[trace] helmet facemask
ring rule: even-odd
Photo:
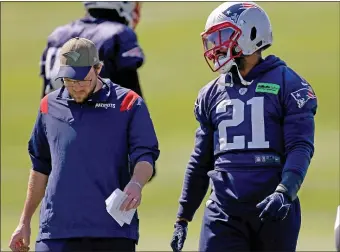
[[[219,71],[221,73],[227,73],[235,63],[235,58],[242,57],[242,49],[238,46],[237,41],[241,35],[241,31],[238,27],[233,24],[229,22],[224,22],[218,24],[211,27],[206,31],[201,34],[203,42],[204,48],[204,56],[209,66],[213,72]]]

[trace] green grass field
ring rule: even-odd
[[[141,81],[160,142],[161,155],[158,164],[158,177],[144,190],[143,203],[139,209],[141,221],[139,250],[170,250],[169,244],[172,234],[184,172],[194,142],[194,131],[197,126],[193,114],[193,105],[199,89],[215,76],[206,65],[203,55],[200,34],[204,27],[206,19],[218,2],[150,3],[143,3],[142,18],[137,30],[140,42],[146,53],[146,63],[141,70]],[[339,31],[339,3],[268,3],[261,3],[271,18],[274,36],[274,44],[267,53],[276,54],[307,79],[313,86],[318,97],[319,108],[316,119],[316,153],[300,193],[303,215],[298,250],[321,250],[326,251],[334,250],[334,225],[336,208],[339,203]],[[22,3],[1,3],[1,248],[8,250],[8,241],[17,224],[25,197],[27,180],[30,168],[30,162],[27,152],[27,143],[37,112],[41,89],[41,81],[39,77],[39,59],[48,35],[55,27],[82,16],[84,12],[80,2],[38,3]],[[202,212],[202,206],[190,225],[185,250],[197,250]],[[36,215],[33,221],[31,244],[33,249],[37,231],[38,220]]]

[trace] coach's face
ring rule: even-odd
[[[88,74],[85,78],[84,80],[75,80],[67,78],[64,78],[64,84],[68,91],[70,95],[77,103],[81,103],[83,102],[94,92],[98,82],[98,72],[92,67]]]

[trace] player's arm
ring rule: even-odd
[[[211,129],[201,125],[196,131],[195,146],[190,158],[185,174],[182,190],[181,196],[179,202],[180,204],[177,216],[178,221],[182,220],[191,221],[196,211],[200,205],[207,192],[209,185],[209,178],[207,172],[213,168],[212,153],[212,144],[213,142]]]
[[[46,137],[44,125],[44,114],[47,108],[47,100],[45,96],[41,103],[41,107],[32,132],[28,145],[28,149],[32,164],[32,169],[30,173],[28,184],[27,194],[25,202],[23,211],[21,217],[21,222],[29,223],[35,211],[39,205],[44,195],[49,175],[51,171],[51,161],[49,145]]]
[[[213,151],[213,129],[209,119],[209,115],[208,115],[204,100],[205,96],[204,87],[200,92],[195,104],[195,116],[200,125],[196,132],[195,145],[190,158],[185,174],[181,196],[179,201],[180,205],[177,214],[177,219],[174,225],[174,232],[170,244],[173,251],[181,251],[187,236],[188,228],[188,223],[192,220],[195,213],[206,194],[209,186],[209,180],[208,171],[212,170],[214,162]]]
[[[123,32],[119,34],[115,37],[114,50],[115,71],[110,72],[110,79],[114,82],[124,87],[132,90],[136,93],[143,98],[140,82],[138,74],[138,70],[144,62],[144,54],[142,49],[139,45],[136,34],[131,30],[128,29]]]
[[[198,99],[195,105],[195,114],[196,118],[200,124],[199,128],[196,131],[195,143],[185,174],[181,196],[179,201],[180,205],[177,215],[178,221],[182,220],[191,221],[196,211],[200,205],[207,192],[209,185],[209,176],[207,175],[208,171],[212,170],[214,161],[213,154],[213,131],[212,127],[209,123],[205,112],[203,103]]]
[[[143,187],[151,178],[154,174],[154,165],[159,156],[158,141],[150,114],[142,98],[133,91],[129,91],[122,103],[120,110],[123,111],[130,111],[131,113],[128,135],[129,147],[129,156],[132,167],[134,167],[131,181],[136,181]]]
[[[122,69],[112,76],[113,82],[118,84],[122,86],[132,90],[137,93],[137,94],[143,98],[142,90],[141,90],[139,78],[137,69],[131,68],[124,68],[126,69]]]
[[[314,141],[315,123],[314,119],[317,109],[317,100],[313,90],[309,85],[302,85],[300,80],[295,83],[290,83],[287,86],[288,92],[285,92],[284,97],[284,112],[285,112],[283,124],[284,133],[285,153],[286,159],[283,170],[281,182],[276,191],[282,192],[288,196],[291,200],[295,199],[305,177],[312,158],[314,153]]]
[[[46,65],[46,56],[47,50],[48,48],[46,47],[43,52],[39,65],[40,69],[40,77],[41,77],[43,81],[42,81],[41,98],[42,99],[46,94],[46,88],[48,84],[46,78],[46,71],[45,73]]]

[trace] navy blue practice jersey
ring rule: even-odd
[[[201,89],[195,104],[194,114],[199,124],[196,134],[195,146],[190,158],[185,177],[178,216],[190,220],[203,199],[208,188],[210,179],[213,192],[209,198],[233,209],[232,213],[240,213],[241,208],[256,210],[255,206],[261,200],[273,192],[281,181],[282,171],[290,171],[304,178],[314,152],[314,118],[317,108],[317,101],[316,96],[310,84],[296,73],[277,57],[271,55],[262,61],[250,71],[245,78],[250,85],[242,85],[237,75],[230,74],[222,75]]]
[[[251,85],[245,86],[234,82],[230,75],[222,75],[201,90],[195,105],[195,116],[202,126],[212,129],[213,137],[214,167],[230,167],[260,166],[281,166],[285,163],[286,153],[294,147],[294,143],[302,141],[313,145],[314,127],[313,118],[316,111],[316,97],[312,88],[307,82],[286,66],[284,62],[275,57],[270,57],[253,69],[250,74],[257,73],[258,77],[251,80]],[[283,74],[287,75],[286,79],[281,78]],[[264,72],[260,75],[262,66]]]

